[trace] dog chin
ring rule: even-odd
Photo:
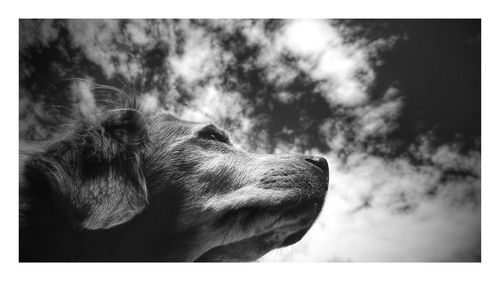
[[[246,219],[247,228],[255,227],[260,224],[259,221],[266,220],[271,216],[280,218],[266,230],[254,230],[255,235],[243,237],[239,240],[213,247],[200,255],[195,261],[213,262],[218,261],[240,262],[255,261],[270,251],[274,249],[291,245],[302,239],[314,222],[319,214],[323,204],[323,200],[319,199],[315,200],[309,200],[300,204],[284,207],[280,211],[281,214],[277,214],[277,210],[261,212],[247,209],[241,211],[240,218]]]
[[[245,239],[213,248],[203,254],[194,261],[201,262],[215,262],[219,261],[236,262],[246,262],[255,261],[270,251],[282,247],[288,246],[293,244],[300,240],[308,231],[309,227],[307,227],[290,234],[290,232],[286,231],[282,232],[278,231],[274,231]]]

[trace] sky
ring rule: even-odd
[[[260,261],[481,261],[481,20],[47,20],[20,20],[19,40],[19,131],[21,159],[49,139],[66,123],[109,109],[115,96],[107,85],[137,96],[144,111],[164,110],[191,121],[213,121],[230,131],[234,140],[247,150],[260,153],[296,153],[321,155],[327,158],[330,166],[330,185],[325,205],[316,224],[301,241],[289,247],[270,252]]]

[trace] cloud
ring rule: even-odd
[[[342,39],[339,33],[330,26],[327,21],[317,20],[295,20],[288,23],[283,29],[283,43],[287,49],[306,57],[312,57],[312,58],[320,56],[331,46],[337,46],[342,43]]]
[[[40,102],[34,102],[30,100],[24,95],[20,94],[19,105],[20,110],[19,115],[20,116],[19,131],[20,139],[27,138],[25,139],[35,140],[46,139],[50,136],[50,132],[45,127],[40,125],[40,119],[44,120],[43,117],[48,115],[44,107],[44,104]]]
[[[49,20],[20,20],[19,24],[20,32],[19,31],[20,39],[20,50],[22,51],[28,47],[46,47],[53,41],[58,38],[59,33],[59,29],[55,25],[53,20],[47,19]]]
[[[85,57],[100,67],[108,79],[112,78],[114,75],[119,74],[126,78],[129,82],[133,82],[143,71],[143,63],[141,60],[143,52],[148,50],[154,43],[158,41],[158,37],[149,36],[146,29],[155,27],[145,20],[135,20],[127,23],[124,29],[120,26],[120,22],[116,20],[68,20],[66,25],[71,37],[71,41],[76,48],[81,48],[85,54]],[[135,45],[139,46],[138,52],[135,54],[131,52]]]
[[[73,95],[77,100],[76,104],[80,113],[87,118],[95,115],[98,111],[95,100],[94,95],[91,90],[91,81],[84,81],[82,80],[74,82],[71,86],[71,90]]]
[[[156,91],[151,91],[153,92],[144,93],[138,97],[138,102],[142,110],[149,113],[155,112],[160,109],[160,105],[159,96],[161,94]]]
[[[327,21],[309,20],[297,20],[286,25],[282,37],[277,41],[284,44],[285,48],[300,58],[299,66],[305,71],[311,74],[314,79],[322,81],[321,87],[324,94],[332,104],[355,105],[363,103],[366,99],[365,83],[370,83],[373,79],[373,74],[370,68],[367,64],[367,58],[363,50],[344,43],[338,29],[331,26]],[[356,75],[364,75],[362,79],[358,79]]]
[[[112,59],[120,55],[116,52],[116,45],[113,44],[113,40],[117,40],[120,35],[119,23],[117,21],[109,20],[72,20],[67,22],[67,27],[71,35],[72,41],[75,46],[82,48],[87,58],[96,64],[100,66],[107,77],[111,77],[116,71],[115,65]]]
[[[268,68],[268,78],[272,81],[278,80],[282,84],[289,82],[295,77],[297,71],[278,63],[280,57],[290,54],[298,60],[298,69],[307,73],[315,80],[319,82],[321,92],[332,105],[356,106],[365,103],[368,99],[367,87],[373,83],[375,74],[372,68],[370,59],[377,54],[377,50],[381,50],[392,44],[395,39],[391,37],[391,41],[385,42],[381,38],[377,43],[368,46],[364,43],[347,43],[342,36],[340,25],[336,26],[324,20],[292,20],[285,23],[282,28],[271,37],[265,34],[262,26],[245,27],[244,32],[249,40],[263,47],[258,63]]]
[[[188,21],[183,21],[180,25],[179,29],[182,30],[185,37],[184,54],[172,56],[169,60],[175,76],[182,77],[185,82],[191,85],[200,81],[200,80],[219,76],[224,67],[222,66],[229,64],[231,60],[231,56],[230,53],[223,52],[216,42],[214,38],[203,29],[192,25]]]
[[[150,38],[147,36],[146,31],[147,25],[145,21],[139,20],[134,20],[126,25],[126,30],[130,35],[131,39],[135,44],[142,45],[148,44],[150,42]]]
[[[397,89],[391,87],[387,91],[383,99],[377,103],[373,103],[363,106],[358,107],[354,109],[354,115],[356,115],[358,119],[358,135],[357,133],[358,140],[362,140],[369,136],[385,135],[394,130],[397,126],[396,121],[403,104],[402,98],[397,97]]]

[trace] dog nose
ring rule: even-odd
[[[305,156],[305,158],[304,160],[318,167],[324,171],[324,172],[328,173],[329,169],[328,167],[328,163],[326,159],[322,157],[316,156]]]

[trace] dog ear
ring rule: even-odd
[[[40,185],[40,188],[49,187],[44,191],[50,193],[51,204],[62,211],[68,219],[78,227],[85,229],[106,229],[127,222],[140,213],[148,205],[146,183],[141,167],[141,154],[147,145],[148,140],[145,122],[141,113],[135,110],[124,110],[105,113],[100,119],[89,122],[82,122],[63,138],[51,144],[44,153],[32,159],[25,166],[24,178],[28,186]]]

